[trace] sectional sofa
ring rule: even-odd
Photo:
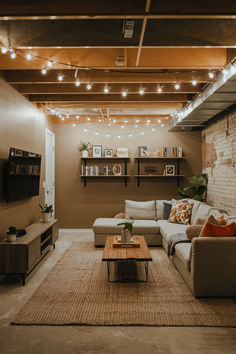
[[[216,296],[236,296],[236,237],[194,237],[191,243],[180,243],[175,246],[175,253],[170,258],[195,297]],[[162,246],[168,253],[168,241],[174,234],[184,233],[189,225],[171,223],[163,219],[163,200],[158,200],[154,201],[142,202],[125,201],[125,217],[134,217],[133,232],[136,235],[144,235],[148,246]],[[123,228],[116,225],[123,220],[123,218],[97,218],[93,224],[94,240],[95,246],[104,246],[107,236],[120,234]],[[206,220],[210,214],[219,217],[222,212],[204,203],[192,200],[193,206],[190,222],[191,225],[195,225],[198,220]]]

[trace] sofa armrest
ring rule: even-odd
[[[191,269],[193,284],[193,291],[195,296],[236,296],[236,237],[200,237],[192,239],[192,250]]]

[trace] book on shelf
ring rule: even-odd
[[[82,175],[89,176],[93,176],[110,175],[110,173],[111,175],[109,166],[105,165],[106,166],[87,166],[83,165],[82,168]]]
[[[183,156],[183,152],[182,147],[163,147],[161,150],[160,154],[161,156],[159,157],[181,157]]]

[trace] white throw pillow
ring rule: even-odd
[[[125,200],[125,214],[126,218],[130,218],[148,220],[156,220],[156,215],[155,202],[154,200],[150,201],[142,202],[127,200]]]

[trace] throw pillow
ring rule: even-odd
[[[192,238],[199,237],[200,234],[202,230],[203,226],[201,225],[191,225],[186,228],[186,234],[187,238],[191,240]]]
[[[173,203],[171,211],[168,222],[183,224],[187,224],[190,222],[191,214],[193,206],[193,203],[186,201],[177,201],[177,200],[173,202]]]
[[[214,216],[210,215],[207,220],[205,224],[202,229],[201,234],[200,232],[200,237],[230,237],[235,235],[236,231],[236,226],[235,222],[233,222],[227,225],[221,225],[220,223]]]
[[[151,220],[156,220],[156,213],[155,202],[154,200],[150,201],[142,202],[127,200],[125,200],[125,217],[127,218]]]
[[[125,213],[120,213],[118,214],[117,214],[113,217],[117,219],[121,219],[125,218]]]
[[[164,220],[168,220],[169,218],[172,207],[172,202],[163,201],[163,218]]]

